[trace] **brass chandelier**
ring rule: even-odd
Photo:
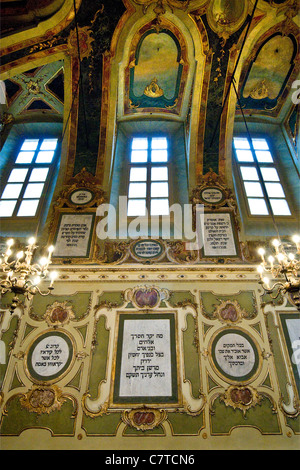
[[[19,298],[20,294],[29,300],[37,293],[43,296],[48,296],[53,289],[53,283],[57,276],[56,271],[49,272],[48,268],[51,263],[51,257],[54,250],[53,246],[48,246],[48,255],[41,258],[38,263],[33,261],[34,254],[37,247],[35,238],[31,237],[28,241],[25,251],[21,251],[17,252],[15,258],[12,259],[13,252],[11,248],[14,244],[14,240],[10,238],[7,242],[7,249],[0,262],[1,271],[6,274],[6,278],[0,281],[0,290],[1,296],[9,292],[14,294],[10,307],[10,312],[13,313],[16,308],[21,302]],[[38,286],[41,281],[47,278],[49,273],[50,284],[48,288],[44,293]]]
[[[299,257],[300,251],[300,237],[296,234],[292,239],[292,240],[296,246],[296,253],[292,252],[295,250],[286,250],[291,246],[285,246],[279,239],[275,239],[272,241],[273,249],[273,253],[266,258],[266,252],[264,248],[259,248],[258,252],[262,260],[257,269],[260,275],[260,283],[264,289],[265,293],[269,294],[273,300],[281,293],[288,293],[291,297],[297,308],[300,312],[300,261]]]

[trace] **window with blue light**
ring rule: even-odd
[[[144,216],[148,214],[155,216],[162,215],[169,215],[169,169],[170,159],[168,141],[167,137],[163,136],[155,137],[132,137],[131,144],[129,162],[128,202],[128,216]]]
[[[280,178],[279,170],[269,145],[267,139],[263,138],[252,138],[250,143],[248,138],[244,137],[234,137],[234,149],[245,196],[247,201],[249,213],[253,216],[271,216],[269,206],[274,216],[291,216],[291,212]]]
[[[35,138],[24,140],[18,153],[9,171],[8,178],[4,186],[0,199],[0,217],[4,218],[7,217],[11,218],[20,217],[33,217],[37,215],[41,205],[41,201],[47,190],[48,185],[56,159],[58,138],[45,138],[41,139]]]

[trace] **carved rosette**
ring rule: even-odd
[[[161,424],[165,420],[167,416],[167,412],[164,410],[160,410],[152,408],[147,408],[146,407],[142,408],[129,410],[125,410],[122,414],[122,421],[129,426],[141,431],[145,431],[153,429]]]
[[[62,390],[58,387],[54,385],[50,386],[34,385],[32,389],[25,394],[21,396],[20,400],[21,406],[28,410],[29,412],[33,412],[39,414],[49,414],[56,410],[60,410],[63,404],[67,400],[62,395]]]

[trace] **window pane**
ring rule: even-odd
[[[38,139],[26,139],[23,144],[21,148],[21,150],[25,151],[32,150],[36,150],[38,143]]]
[[[130,183],[129,186],[129,190],[128,197],[131,198],[145,198],[146,196],[146,183]]]
[[[263,197],[263,193],[262,191],[261,184],[260,183],[244,182],[246,193],[248,197],[254,196],[255,197]]]
[[[276,169],[274,168],[269,168],[261,167],[261,171],[264,181],[279,181],[279,177]]]
[[[147,168],[143,167],[139,168],[131,168],[130,173],[130,181],[146,181],[147,177]]]
[[[127,215],[130,216],[145,216],[146,214],[146,200],[144,199],[130,199],[128,202],[128,208]]]
[[[1,200],[3,201],[0,201],[0,217],[8,217],[12,215],[17,201],[15,200],[5,201]]]
[[[55,150],[57,145],[57,139],[44,139],[40,148],[40,150]]]
[[[236,150],[237,158],[239,162],[253,162],[253,158],[252,153],[250,150]]]
[[[148,139],[146,138],[134,138],[132,141],[132,149],[147,149],[148,147]]]
[[[17,216],[33,216],[36,214],[37,206],[38,208],[39,199],[35,200],[25,200],[21,203]]]
[[[168,168],[166,167],[155,167],[151,168],[151,180],[154,181],[167,181],[168,179]]]
[[[4,190],[2,195],[2,199],[13,199],[18,198],[21,191],[23,185],[21,184],[7,184]]]
[[[256,168],[252,167],[245,166],[245,167],[242,166],[240,167],[241,171],[243,180],[246,180],[259,181],[259,177]]]
[[[168,160],[168,151],[166,150],[152,150],[151,153],[151,161],[154,162],[167,162]]]
[[[268,144],[267,143],[265,139],[252,139],[253,148],[256,150],[269,150]]]
[[[169,203],[168,199],[151,199],[151,203],[150,214],[153,215],[169,215]]]
[[[147,150],[132,150],[131,155],[131,162],[134,163],[143,163],[147,162]]]
[[[260,198],[257,199],[253,198],[249,198],[248,201],[250,209],[250,213],[253,215],[268,215],[268,210],[264,199]]]
[[[31,183],[29,184],[28,184],[23,197],[24,197],[24,199],[36,198],[40,198],[41,195],[43,190],[44,184],[42,183]]]
[[[276,197],[280,198],[285,197],[282,187],[280,183],[266,183],[266,187],[267,191],[269,197]]]
[[[50,168],[37,168],[32,170],[29,180],[30,182],[34,181],[38,181],[42,182],[46,180],[49,169]]]
[[[271,154],[269,151],[257,150],[259,151],[255,151],[255,152],[258,162],[263,163],[273,163],[273,159]]]
[[[151,144],[151,148],[154,149],[167,149],[168,147],[167,143],[167,139],[164,137],[158,137],[156,138],[152,138]]]
[[[168,183],[167,183],[161,182],[163,183],[151,183],[151,197],[168,197]]]
[[[285,199],[270,199],[271,206],[273,211],[274,215],[291,215],[287,202]]]
[[[54,155],[54,151],[40,151],[38,154],[36,161],[36,163],[51,163]]]
[[[13,169],[8,180],[9,183],[16,182],[24,182],[25,179],[28,171],[28,169],[24,168],[20,169]]]
[[[31,163],[34,156],[34,152],[25,152],[21,151],[18,155],[17,160],[16,158],[16,163],[21,164],[29,164]]]
[[[234,138],[234,145],[236,149],[250,149],[250,146],[248,140],[245,138]]]

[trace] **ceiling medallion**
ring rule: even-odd
[[[225,41],[235,32],[241,27],[247,17],[249,5],[248,0],[212,0],[208,8],[207,13],[207,18],[210,28],[221,38]]]

